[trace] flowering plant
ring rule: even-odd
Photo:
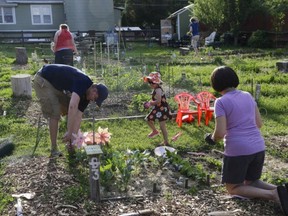
[[[109,142],[112,134],[108,132],[108,128],[103,128],[99,127],[97,131],[98,132],[92,133],[94,132],[88,132],[82,133],[80,129],[79,130],[77,134],[72,134],[74,139],[73,140],[72,144],[71,142],[72,147],[77,147],[79,150],[81,147],[85,147],[87,145],[91,145],[95,144],[102,145],[108,145]],[[94,139],[93,137],[94,134]]]

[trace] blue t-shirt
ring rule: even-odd
[[[197,21],[193,22],[189,25],[192,27],[192,36],[200,35],[199,34],[199,22],[195,22]]]
[[[86,93],[88,89],[93,83],[91,79],[81,71],[78,69],[74,67],[66,65],[58,64],[46,64],[48,65],[44,65],[41,71],[41,76],[51,83],[51,85],[57,89],[58,90],[66,94],[72,94],[73,92],[77,94],[80,98],[80,103],[79,101],[78,109],[82,112],[84,112],[85,108],[88,106],[89,102],[86,98]]]
[[[225,149],[224,154],[228,156],[233,156],[250,155],[255,153],[260,152],[265,150],[265,145],[264,140],[258,127],[257,128],[255,113],[256,103],[252,96],[247,92],[238,90],[234,90],[226,93],[221,97],[216,99],[215,104],[215,117],[226,116],[226,121],[227,129],[224,139],[224,143]]]

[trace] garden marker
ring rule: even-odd
[[[99,170],[100,166],[100,160],[99,155],[103,153],[100,147],[100,145],[86,145],[85,148],[86,153],[89,157],[89,176],[90,192],[90,196],[91,200],[93,200],[97,202],[100,202],[100,174]]]
[[[95,114],[93,111],[93,145],[89,145],[85,147],[86,154],[88,155],[89,159],[89,174],[90,194],[90,198],[96,202],[100,202],[100,174],[99,170],[100,166],[100,159],[99,155],[103,153],[99,144],[98,146],[95,141]],[[96,103],[94,103],[95,107],[95,112],[96,110]]]

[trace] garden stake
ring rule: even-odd
[[[261,86],[260,84],[256,84],[255,97],[256,102],[258,102],[259,98],[260,98]]]
[[[90,196],[91,200],[98,202],[100,202],[101,201],[100,196],[100,174],[99,170],[100,164],[100,159],[99,155],[103,153],[99,144],[98,146],[95,141],[95,116],[93,111],[93,145],[89,145],[85,147],[86,154],[88,155],[89,159],[89,176],[90,192]],[[95,108],[96,108],[96,102],[95,104]],[[95,111],[97,109],[93,110]]]
[[[209,175],[208,173],[206,182],[209,187],[210,185],[210,173]]]
[[[37,132],[35,144],[32,154],[33,157],[37,148],[41,138],[40,135],[40,129],[41,125],[40,122],[41,118],[41,114],[39,114],[37,128]]]
[[[184,186],[187,190],[188,186],[188,178],[185,178],[185,184]]]
[[[157,184],[155,183],[153,183],[153,193],[156,193],[157,191]]]

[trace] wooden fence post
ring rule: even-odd
[[[101,201],[100,194],[100,170],[99,172],[100,164],[100,154],[102,154],[103,153],[101,149],[100,145],[87,145],[85,148],[86,154],[88,155],[89,159],[89,174],[90,194],[90,199],[94,201],[99,202]]]

